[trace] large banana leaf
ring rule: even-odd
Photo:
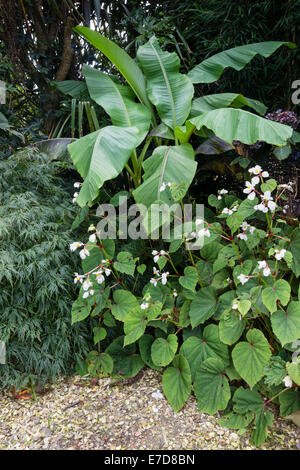
[[[59,82],[54,82],[57,87],[60,91],[66,95],[69,95],[74,98],[81,100],[88,100],[89,98],[89,94],[88,92],[86,83],[82,81],[70,80],[67,80]]]
[[[173,204],[169,190],[159,191],[163,183],[176,183],[178,186],[183,184],[186,192],[194,177],[196,171],[197,165],[194,159],[195,157],[192,146],[188,144],[184,144],[179,146],[161,146],[155,149],[151,157],[146,160],[143,165],[144,173],[143,177],[144,181],[133,193],[137,203],[142,203],[148,208],[152,203],[160,201],[169,205]]]
[[[267,109],[265,105],[259,101],[245,97],[241,94],[229,93],[221,93],[217,94],[214,94],[203,96],[194,100],[193,99],[190,116],[194,117],[206,112],[216,109],[228,107],[230,106],[234,108],[241,108],[245,106],[252,108],[261,115],[265,115]]]
[[[75,166],[84,180],[77,201],[82,208],[86,203],[93,201],[98,194],[98,190],[106,181],[117,177],[124,167],[131,153],[137,145],[139,138],[138,129],[135,127],[122,128],[113,126],[108,126],[97,131],[87,135],[69,145],[68,149]]]
[[[145,137],[149,129],[151,120],[151,114],[148,108],[141,104],[134,101],[135,96],[132,90],[129,86],[123,86],[116,83],[106,74],[100,71],[84,65],[83,71],[91,98],[104,108],[111,118],[113,125],[123,127],[137,127],[140,133],[140,143]]]
[[[213,131],[216,136],[222,139],[226,142],[231,143],[236,139],[246,144],[251,145],[258,141],[263,141],[267,143],[279,146],[285,145],[292,135],[293,129],[286,125],[274,122],[240,109],[226,108],[213,110],[195,117],[186,123],[187,137],[189,137],[194,129],[200,130],[204,126]],[[181,136],[181,141],[184,141],[184,135],[182,128],[178,128]]]
[[[122,49],[114,43],[97,32],[82,26],[78,26],[73,29],[81,35],[100,51],[113,63],[129,84],[140,101],[152,111],[152,107],[147,96],[145,78],[141,70],[132,58]]]
[[[191,102],[194,92],[193,86],[189,78],[185,75],[179,73],[180,65],[180,60],[176,53],[163,52],[154,36],[147,43],[139,48],[137,53],[137,57],[147,78],[147,89],[150,100],[156,107],[159,115],[164,123],[173,129],[178,126],[184,123],[190,112]]]
[[[216,54],[200,63],[187,74],[193,83],[210,83],[216,81],[222,74],[225,68],[229,67],[238,71],[245,67],[250,62],[254,56],[258,54],[266,58],[272,54],[280,47],[284,45],[292,49],[296,47],[296,45],[290,42],[272,41],[257,43],[236,47]]]

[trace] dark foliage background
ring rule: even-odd
[[[0,388],[11,386],[21,387],[36,383],[41,383],[73,370],[76,362],[87,354],[91,347],[90,341],[91,333],[88,322],[71,326],[70,308],[76,296],[75,288],[73,284],[74,271],[79,270],[78,257],[70,255],[69,245],[79,233],[70,229],[77,210],[72,203],[72,178],[63,179],[56,174],[61,164],[50,162],[48,157],[32,149],[26,149],[5,160],[0,161],[0,241],[0,339],[6,342],[7,354],[7,364],[0,366]],[[69,171],[64,169],[65,175]]]

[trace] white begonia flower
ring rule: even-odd
[[[255,176],[251,179],[251,184],[254,186],[256,186],[258,183],[259,185],[260,179],[258,176]]]
[[[270,191],[266,191],[262,197],[263,201],[264,201],[266,206],[272,211],[274,211],[276,207],[276,203],[273,200],[273,196],[272,198],[271,193]]]
[[[241,275],[237,276],[237,280],[238,278],[239,280],[240,281],[242,285],[246,283],[247,281],[248,283],[249,277],[243,274],[239,274]]]
[[[94,295],[94,290],[91,289],[89,292],[90,295]]]
[[[105,264],[109,261],[105,259],[104,259],[100,262],[103,264]]]
[[[255,165],[257,166],[253,167],[248,170],[249,172],[250,173],[256,175],[258,175],[262,173],[262,169],[259,165]]]
[[[232,306],[233,311],[234,310],[238,309],[238,304],[234,303]]]
[[[109,268],[105,268],[104,272],[105,270],[105,274],[107,277],[111,274],[111,270]]]
[[[82,287],[84,291],[88,291],[90,288],[91,286],[92,288],[93,284],[90,280],[89,278],[87,279],[86,279],[83,283]]]
[[[88,292],[84,292],[82,297],[85,299],[86,298],[89,296],[89,292],[87,291]]]
[[[154,267],[153,266],[153,271],[154,275],[160,276],[160,274],[159,270],[158,270]]]
[[[263,171],[261,175],[261,176],[265,178],[269,177],[269,173],[267,171]]]
[[[103,270],[101,268],[99,271],[92,273],[96,276],[96,280],[98,284],[102,284],[104,282],[105,278],[103,274]]]
[[[284,377],[283,380],[284,383],[286,387],[291,388],[293,384],[293,383],[289,375],[288,375]]]
[[[96,234],[92,234],[91,236],[90,234],[89,240],[92,244],[93,243],[96,241]]]
[[[154,285],[154,287],[156,287],[158,282],[158,279],[152,278],[150,279],[150,283]]]
[[[280,250],[276,249],[274,250],[275,252],[275,257],[277,260],[281,260],[285,255],[286,251],[286,249],[282,249]]]
[[[70,244],[70,250],[73,251],[74,251],[79,247],[85,245],[81,242],[74,242]]]
[[[156,262],[157,264],[157,262],[161,256],[165,256],[168,254],[163,250],[162,250],[159,252],[158,253],[155,249],[152,253],[154,255],[155,255],[153,259],[155,264]]]
[[[88,231],[95,231],[96,229],[96,227],[92,224],[88,227]]]
[[[251,200],[254,200],[255,196],[255,192],[254,190],[255,188],[253,184],[248,181],[246,181],[246,188],[242,191],[246,194],[248,194],[247,198]]]
[[[90,252],[85,248],[83,248],[79,253],[81,259],[86,259],[86,257],[90,255]]]
[[[145,302],[141,304],[141,309],[144,310],[148,308],[149,307],[149,303]]]
[[[258,261],[258,268],[261,269],[265,268],[267,265],[266,261],[264,260],[262,261]]]
[[[162,273],[161,277],[161,281],[164,286],[167,282],[167,278],[169,274],[169,272],[164,272],[166,273]]]
[[[74,273],[75,275],[74,281],[75,285],[78,281],[81,283],[83,282],[84,276],[85,275],[80,275],[76,272]]]
[[[167,188],[165,187],[169,187],[171,186],[171,182],[166,183],[164,182],[163,181],[162,185],[159,190],[161,192],[165,190]]]
[[[271,274],[271,271],[266,261],[264,260],[262,261],[258,261],[258,269],[263,269],[263,274],[266,278],[267,277]]]
[[[226,214],[231,215],[233,214],[233,211],[232,210],[228,208],[224,208],[222,211],[222,214]]]
[[[80,188],[81,184],[80,182],[75,182],[74,184],[74,188]]]
[[[240,225],[240,229],[241,227],[243,231],[245,231],[250,227],[248,223],[245,221]]]
[[[254,206],[254,209],[266,213],[268,212],[268,208],[265,204],[261,203],[259,204]]]
[[[222,189],[219,191],[218,200],[221,200],[222,199],[222,195],[227,194],[228,192],[228,190],[224,189]]]
[[[232,211],[235,212],[238,210],[238,206],[236,205],[232,207]]]
[[[254,226],[250,226],[249,231],[252,235],[255,229],[255,227]]]
[[[196,219],[195,223],[196,227],[197,225],[201,225],[204,221],[203,219]]]
[[[237,239],[238,238],[242,240],[245,240],[245,242],[248,238],[246,234],[245,233],[241,233],[237,235]]]
[[[206,228],[204,228],[198,231],[198,235],[199,239],[201,237],[207,236],[205,237],[210,237],[210,231]]]
[[[72,202],[75,203],[78,197],[79,193],[77,192],[76,191],[73,195],[73,197]]]
[[[173,290],[173,296],[175,299],[178,295],[177,291],[174,289]]]

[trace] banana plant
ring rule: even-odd
[[[195,67],[187,74],[180,73],[180,60],[176,53],[170,53],[161,49],[156,38],[152,37],[145,45],[139,46],[136,61],[113,42],[87,27],[77,26],[74,30],[88,41],[110,60],[118,72],[118,76],[112,76],[102,71],[86,66],[82,67],[85,81],[75,85],[82,90],[86,86],[92,100],[102,107],[111,119],[111,124],[83,137],[69,145],[69,152],[78,171],[84,180],[77,201],[81,207],[92,203],[98,196],[100,187],[107,181],[116,177],[125,169],[129,174],[134,186],[133,194],[137,203],[143,201],[148,206],[154,202],[172,203],[165,191],[159,191],[164,183],[171,182],[183,188],[182,198],[193,181],[197,168],[195,152],[189,140],[194,135],[193,142],[199,139],[197,147],[204,137],[210,138],[214,136],[229,145],[235,140],[251,145],[259,140],[282,148],[291,139],[293,131],[291,127],[263,118],[266,109],[263,103],[240,94],[226,93],[210,95],[194,99],[194,83],[210,83],[219,79],[226,67],[240,70],[248,64],[256,54],[267,57],[283,46],[292,49],[297,46],[289,42],[265,42],[238,47],[216,54]],[[62,82],[61,86],[67,88],[70,83]],[[255,112],[246,111],[244,106]]]

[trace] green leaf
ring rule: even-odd
[[[261,396],[257,391],[246,389],[240,386],[235,392],[233,396],[233,411],[241,414],[245,414],[249,411],[255,412],[257,414],[260,412],[264,404],[263,400]]]
[[[146,327],[147,323],[145,311],[138,307],[133,310],[125,317],[124,326],[124,331],[126,335],[124,338],[124,347],[136,341],[144,334]]]
[[[91,98],[98,104],[103,107],[110,117],[114,126],[125,127],[138,127],[140,137],[138,143],[142,142],[149,130],[151,119],[151,113],[147,107],[134,101],[135,95],[130,87],[120,85],[110,78],[108,74],[102,72],[96,69],[83,65],[83,71]]]
[[[236,345],[232,352],[232,357],[234,365],[237,371],[241,376],[249,385],[251,389],[262,377],[264,373],[264,370],[270,359],[271,353],[269,344],[262,332],[257,329],[248,330],[246,337],[249,342],[241,342]]]
[[[155,340],[152,335],[148,334],[145,334],[140,338],[139,343],[139,348],[142,360],[150,367],[155,370],[161,370],[161,367],[155,365],[152,360],[151,357],[151,348],[154,341]]]
[[[231,309],[224,312],[221,317],[219,324],[219,330],[220,340],[224,343],[230,345],[234,344],[241,336],[246,326],[245,321],[241,318],[240,320],[240,314],[236,311]]]
[[[90,313],[91,307],[85,302],[83,300],[80,296],[72,305],[71,316],[72,314],[72,325],[77,322],[81,321],[88,317]]]
[[[196,295],[196,299],[192,301],[190,311],[191,324],[193,328],[203,323],[215,313],[217,304],[217,299],[215,289],[211,287],[205,287],[198,291]]]
[[[147,95],[145,78],[142,72],[134,60],[122,49],[113,42],[96,32],[86,27],[81,26],[77,26],[74,30],[86,39],[106,56],[117,68],[124,77],[133,90],[136,95],[142,103],[150,109],[152,108]]]
[[[165,366],[169,364],[173,359],[177,350],[178,342],[177,336],[171,333],[166,339],[162,338],[157,338],[153,343],[151,349],[151,357],[155,365],[161,366]]]
[[[225,68],[229,67],[239,71],[243,68],[258,54],[266,58],[272,54],[280,47],[283,45],[293,49],[297,46],[291,42],[269,41],[258,43],[250,44],[229,49],[214,55],[203,61],[189,72],[188,75],[193,83],[211,83],[219,79]]]
[[[145,264],[140,264],[142,265],[137,266],[137,270],[139,274],[143,275],[147,267]]]
[[[300,276],[300,229],[298,228],[294,230],[293,231],[291,236],[290,249],[290,250],[293,256],[293,259],[291,267],[292,270],[297,277]]]
[[[112,305],[112,314],[116,319],[124,322],[128,314],[140,307],[138,302],[134,295],[128,291],[123,290],[119,289],[114,292],[113,297],[115,304]]]
[[[229,384],[225,376],[225,368],[223,363],[220,359],[214,358],[207,358],[201,365],[196,375],[194,386],[194,391],[198,401],[198,406],[199,410],[210,414],[214,414],[221,410],[225,409],[231,396]]]
[[[180,65],[180,60],[176,53],[170,53],[162,51],[156,38],[152,37],[145,45],[139,47],[137,53],[137,57],[147,78],[147,90],[150,100],[156,107],[161,120],[174,130],[176,126],[184,123],[190,112],[191,102],[194,92],[193,85],[188,77],[179,73]]]
[[[122,252],[119,252],[117,256],[117,260],[114,264],[115,267],[119,272],[134,276],[135,266],[137,259],[133,259],[132,254],[126,251]]]
[[[164,393],[168,401],[172,407],[175,411],[179,411],[183,406],[190,394],[191,390],[191,375],[189,365],[186,359],[181,355],[177,355],[173,360],[172,366],[168,367],[165,371],[162,378],[162,384]]]
[[[206,112],[216,109],[224,108],[229,107],[238,108],[242,108],[245,106],[251,107],[261,115],[265,115],[267,109],[265,105],[259,101],[247,98],[241,94],[231,93],[218,93],[216,94],[206,95],[199,98],[193,99],[191,110],[190,117],[194,117]]]
[[[292,128],[283,124],[271,121],[244,110],[229,108],[222,108],[205,113],[191,119],[189,122],[199,130],[204,126],[213,131],[216,136],[229,143],[233,143],[233,140],[238,140],[248,145],[252,145],[258,140],[279,146],[283,146],[292,135]]]
[[[190,324],[190,319],[189,314],[191,301],[189,300],[185,300],[185,301],[181,307],[180,309],[179,320],[179,326],[183,328],[185,328],[189,326]]]
[[[254,424],[256,426],[251,434],[250,442],[255,446],[260,446],[266,438],[268,434],[268,426],[272,426],[274,415],[270,412],[269,411],[262,408],[258,414],[256,416]]]
[[[235,413],[230,413],[222,418],[217,420],[217,423],[221,426],[231,429],[244,429],[253,421],[254,417],[254,413],[253,412],[249,412],[244,415],[239,414]]]
[[[278,160],[285,160],[291,154],[292,150],[292,148],[290,144],[288,144],[282,147],[276,147],[273,151],[273,153]]]
[[[288,374],[294,383],[300,386],[300,364],[292,363],[287,363],[286,367],[287,367]]]
[[[273,330],[276,335],[283,346],[300,338],[300,302],[292,301],[288,306],[287,311],[279,310],[272,314],[271,318],[271,322]]]
[[[96,377],[100,375],[101,371],[102,371],[106,374],[111,374],[113,370],[113,359],[106,353],[99,353],[96,351],[91,351],[87,359],[88,361],[88,371],[92,376]]]
[[[288,282],[282,279],[279,280],[274,283],[274,286],[263,289],[262,294],[262,300],[264,304],[271,313],[275,312],[277,309],[277,301],[279,300],[282,305],[286,306],[290,299],[291,288]]]
[[[94,344],[96,344],[103,340],[106,337],[107,333],[106,329],[102,327],[95,327],[93,328],[94,338]]]
[[[163,123],[161,123],[153,129],[151,131],[149,135],[151,136],[155,136],[170,140],[175,140],[175,137],[173,132],[168,126]]]
[[[146,316],[149,321],[156,319],[162,312],[162,306],[163,306],[162,302],[151,302],[150,301],[149,306],[145,311]]]
[[[224,364],[229,364],[229,355],[227,346],[221,343],[217,325],[209,325],[205,327],[201,336],[190,336],[187,340],[186,339],[181,347],[180,352],[187,360],[191,369],[192,379],[194,381],[196,373],[202,363],[208,358],[218,358],[222,360]]]
[[[107,181],[117,177],[124,167],[130,155],[137,145],[139,141],[138,129],[135,127],[122,128],[114,126],[107,126],[83,137],[68,146],[69,152],[76,168],[84,180],[80,190],[79,195],[76,201],[82,207],[87,203],[92,201],[97,197],[99,188]]]
[[[293,413],[296,411],[300,410],[300,390],[290,389],[288,390],[287,390],[279,396],[280,408],[280,416],[284,417]]]
[[[89,95],[86,83],[82,81],[74,80],[64,80],[66,81],[54,82],[57,87],[63,94],[68,95],[79,100],[85,100],[89,99]]]
[[[195,288],[198,281],[198,277],[197,270],[195,267],[189,266],[184,269],[184,276],[179,277],[179,281],[180,285],[186,289],[190,290],[195,291]]]
[[[106,348],[105,353],[107,353],[112,357],[114,364],[113,375],[122,375],[122,377],[126,378],[135,377],[144,365],[144,363],[139,354],[135,354],[136,348],[135,344],[131,344],[123,348],[124,336],[121,336],[112,341],[110,345]]]
[[[182,144],[184,145],[172,147],[163,146],[156,148],[151,156],[143,164],[144,171],[143,182],[133,193],[135,199],[137,203],[141,203],[145,205],[149,208],[154,202],[160,201],[168,205],[172,205],[173,201],[169,193],[169,188],[163,191],[159,191],[163,183],[172,183],[181,184],[184,178],[186,185],[186,191],[192,182],[197,168],[197,164],[194,159],[195,159],[193,148],[188,144]]]
[[[272,179],[270,179],[263,183],[261,185],[261,189],[264,194],[266,191],[270,191],[271,192],[275,190],[277,186],[277,184],[276,180]]]
[[[286,370],[286,364],[284,360],[282,360],[280,356],[272,356],[269,364],[266,368],[264,372],[265,376],[264,380],[266,384],[270,386],[275,385],[282,385],[283,378],[287,375]]]

